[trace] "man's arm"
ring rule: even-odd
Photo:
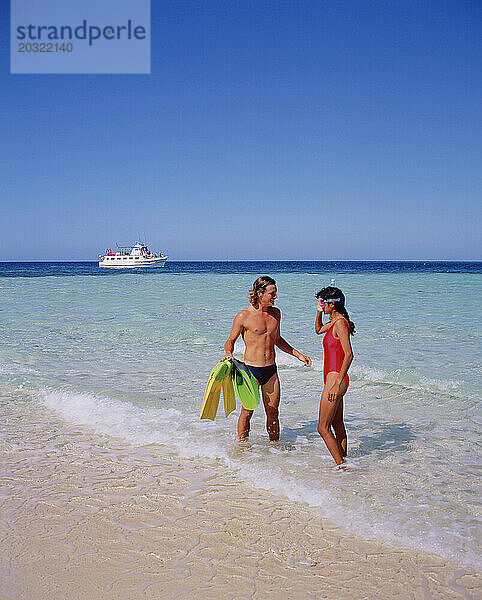
[[[235,318],[230,332],[227,340],[224,345],[224,349],[226,353],[224,358],[228,357],[232,358],[233,357],[232,353],[234,349],[235,342],[241,333],[243,329],[243,322],[242,313],[238,313]]]
[[[278,347],[283,351],[295,357],[302,362],[307,366],[311,366],[311,358],[301,353],[290,345],[285,339],[279,336],[275,344]]]
[[[277,338],[275,342],[275,345],[288,354],[295,356],[299,360],[305,364],[305,366],[311,366],[311,358],[307,356],[302,354],[297,350],[292,347],[281,335],[280,331],[281,313],[282,312],[278,311],[278,319],[279,321]]]

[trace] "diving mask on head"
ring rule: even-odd
[[[322,306],[327,303],[340,301],[340,298],[331,298],[325,299],[319,298],[319,305]]]

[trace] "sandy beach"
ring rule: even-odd
[[[294,599],[465,599],[481,598],[480,576],[451,564],[436,556],[400,550],[347,535],[307,507],[281,500],[229,476],[225,477],[193,460],[181,459],[157,446],[132,447],[123,441],[96,435],[66,424],[53,415],[46,422],[44,410],[27,423],[21,406],[2,423],[2,471],[5,477],[1,495],[2,599],[37,600],[118,599],[261,599],[279,597]]]

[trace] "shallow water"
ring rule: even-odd
[[[436,553],[464,566],[478,567],[479,432],[480,360],[479,332],[481,287],[480,263],[463,268],[459,264],[414,269],[388,263],[303,264],[223,263],[177,265],[155,272],[99,272],[94,265],[14,265],[0,267],[1,318],[0,393],[5,415],[9,406],[25,403],[48,420],[51,411],[69,423],[86,426],[86,441],[92,433],[108,434],[137,446],[156,444],[219,469],[245,479],[250,485],[309,505],[353,533],[395,545]],[[282,391],[280,443],[268,443],[262,409],[255,411],[250,441],[241,447],[235,442],[236,414],[225,420],[221,409],[216,422],[199,421],[199,410],[209,371],[224,353],[222,347],[236,312],[245,306],[248,291],[256,275],[271,273],[278,282],[278,305],[282,311],[282,336],[314,359],[314,368],[306,369],[295,359],[279,351],[278,362]],[[347,473],[333,472],[331,459],[315,430],[321,384],[322,340],[313,333],[316,291],[332,279],[346,292],[348,310],[358,329],[353,341],[355,360],[350,370],[351,385],[345,403],[350,468]]]

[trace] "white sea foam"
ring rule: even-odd
[[[423,507],[417,498],[413,507],[405,506],[405,513],[396,511],[398,499],[392,498],[393,506],[384,507],[391,512],[389,518],[383,518],[383,512],[378,510],[378,498],[373,511],[368,500],[358,493],[360,482],[367,478],[367,468],[357,459],[352,460],[350,469],[344,473],[332,473],[330,468],[320,468],[316,475],[316,465],[306,474],[300,470],[313,450],[313,440],[298,435],[295,445],[274,454],[268,451],[276,447],[256,439],[248,444],[244,452],[237,451],[234,442],[234,421],[229,429],[224,421],[207,424],[193,419],[191,415],[173,408],[142,407],[131,403],[86,392],[79,393],[44,388],[40,393],[43,404],[69,422],[84,426],[94,432],[122,438],[135,445],[162,444],[175,449],[179,455],[189,459],[203,457],[216,462],[221,460],[228,472],[241,476],[251,485],[298,502],[306,503],[318,510],[335,524],[369,539],[378,539],[399,547],[404,547],[437,554],[465,566],[478,567],[477,553],[467,540],[467,536],[457,519],[439,525],[436,518],[424,523],[425,513],[429,514],[432,507],[431,498],[427,497],[427,510],[417,518],[417,511]],[[356,498],[356,502],[345,502],[345,494]],[[266,462],[266,452],[274,459]],[[419,474],[426,478],[427,472]]]

